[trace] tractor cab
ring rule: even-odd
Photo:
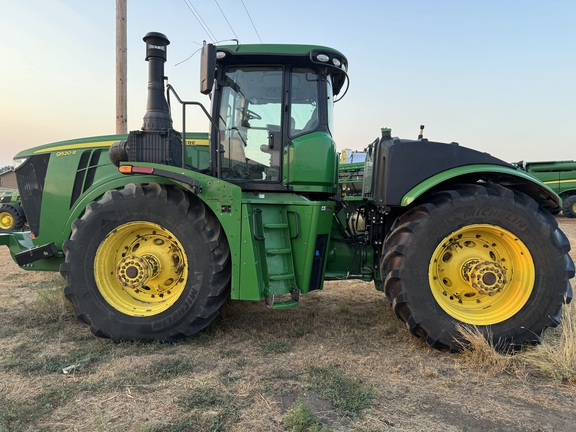
[[[209,93],[213,90],[211,145],[212,175],[241,186],[243,190],[289,191],[318,194],[335,194],[337,182],[337,159],[335,143],[332,138],[334,97],[341,91],[346,78],[346,59],[341,53],[326,47],[293,45],[240,45],[212,47],[203,50],[202,66],[202,93]],[[215,71],[215,79],[210,79],[210,71]]]

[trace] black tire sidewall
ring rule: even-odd
[[[563,200],[562,210],[563,208],[563,214],[567,217],[572,218],[576,218],[576,212],[575,214],[573,207],[575,203],[576,205],[576,195],[572,195],[567,197]]]

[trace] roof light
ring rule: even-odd
[[[329,60],[329,56],[325,54],[318,54],[316,57],[317,60],[321,62],[328,62]]]
[[[218,51],[216,54],[216,58],[218,59],[222,59],[226,57],[226,53],[222,51]]]
[[[334,59],[333,57],[332,62],[336,67],[340,67],[341,65],[341,63],[339,59],[335,58]]]

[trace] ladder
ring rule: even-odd
[[[299,236],[298,222],[296,224],[296,232],[292,237],[288,220],[288,214],[293,213],[298,221],[296,213],[287,211],[284,207],[273,205],[254,209],[253,218],[253,234],[255,239],[263,242],[266,264],[263,274],[268,283],[267,302],[273,309],[285,309],[297,306],[300,292],[296,283],[292,245],[291,240]],[[276,297],[290,295],[290,300],[277,301]]]

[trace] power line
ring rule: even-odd
[[[199,23],[204,30],[212,41],[213,42],[217,41],[213,34],[210,30],[207,25],[201,17],[199,13],[193,5],[190,0],[184,0],[185,3],[188,7]]]
[[[225,20],[228,24],[230,28],[236,39],[239,39],[237,35],[231,25],[224,12],[220,6],[217,0],[214,0],[221,12]]]
[[[242,3],[246,12],[253,27],[260,41],[260,43],[264,43],[263,42],[260,36],[248,10],[244,2],[244,0],[241,0]]]

